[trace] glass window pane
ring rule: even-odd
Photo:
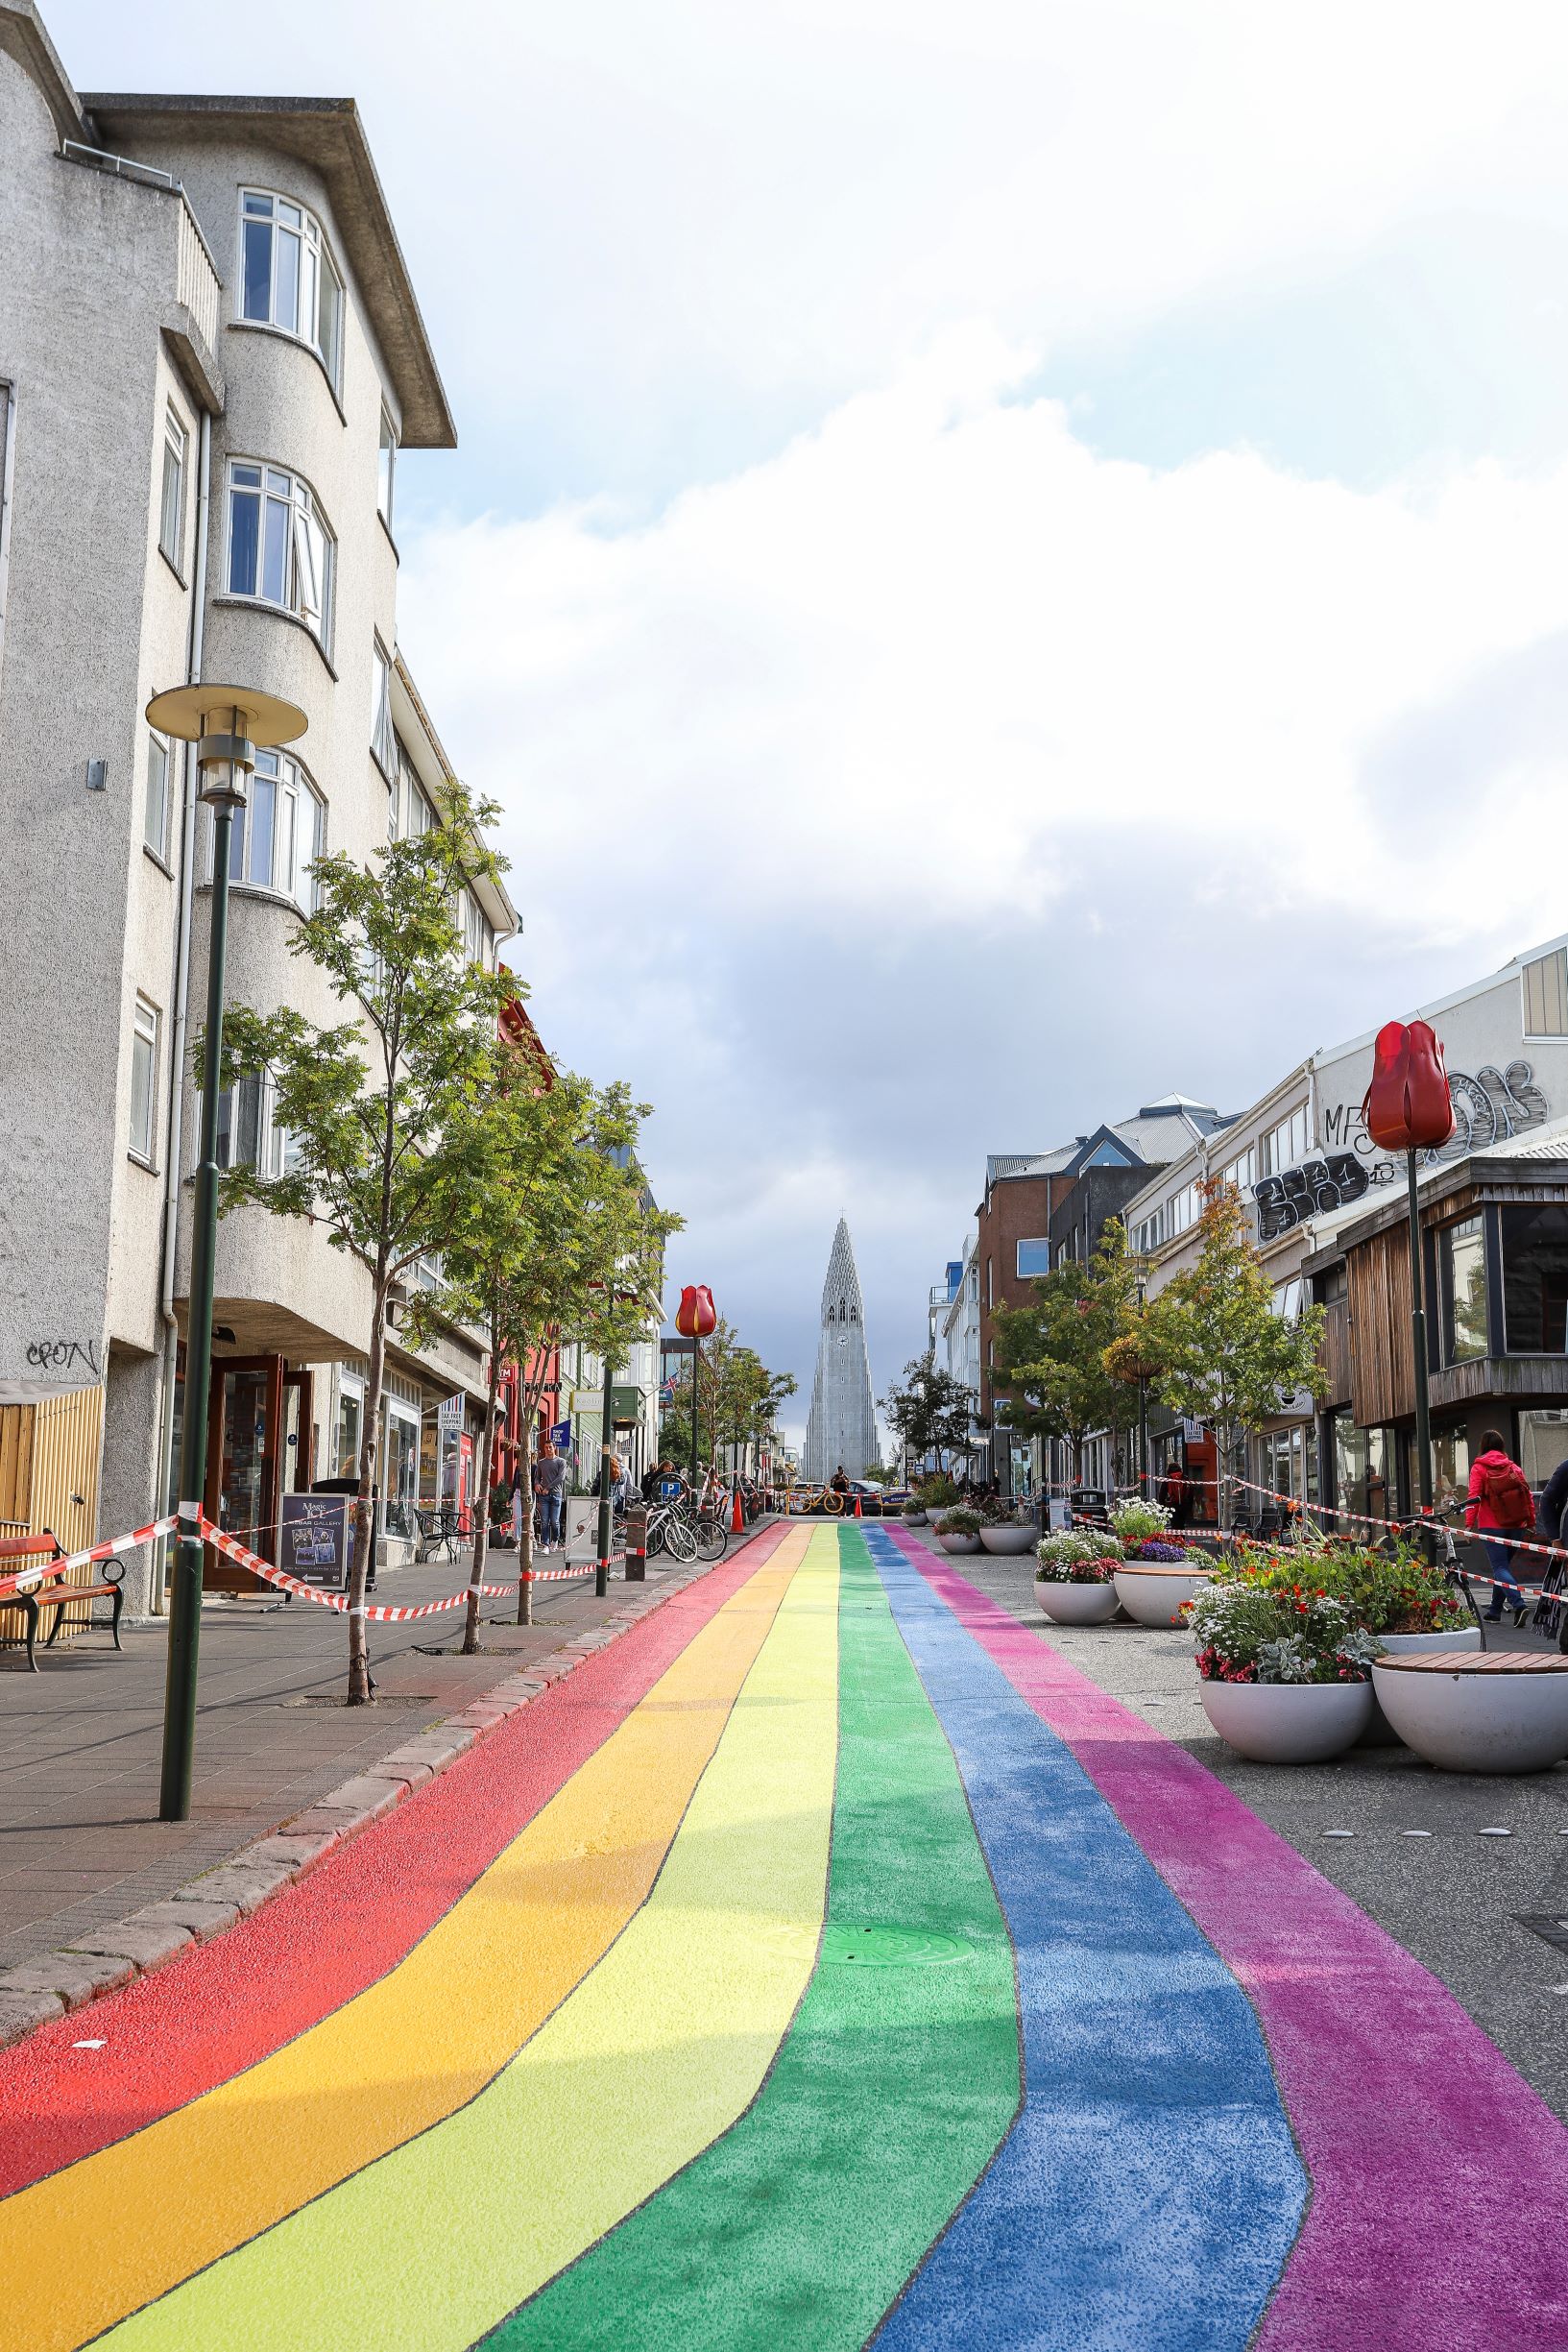
[[[328,255],[324,250],[321,256],[320,279],[318,346],[328,374],[335,387],[341,382],[340,365],[344,299],[342,284]]]
[[[1536,1206],[1506,1205],[1501,1210],[1506,1345],[1508,1353],[1558,1353],[1568,1351],[1568,1206],[1547,1202]]]
[[[232,813],[229,853],[229,875],[232,882],[242,882],[245,878],[245,866],[247,833],[247,811],[237,808]]]
[[[149,738],[147,786],[144,817],[144,840],[160,856],[166,855],[169,773],[169,754],[167,745],[156,738]]]
[[[154,1107],[156,1087],[156,1055],[157,1017],[147,1008],[137,1006],[133,1042],[131,1083],[131,1150],[148,1160],[153,1156]]]
[[[271,310],[271,273],[273,231],[270,222],[247,219],[244,225],[243,243],[243,315],[247,320],[267,321]]]
[[[273,315],[274,323],[292,331],[298,331],[299,321],[300,267],[300,240],[298,235],[280,227],[277,232],[276,268]]]
[[[269,600],[280,604],[287,602],[286,593],[292,505],[270,495],[266,502],[266,535],[260,594]]]
[[[302,225],[302,210],[299,206],[278,200],[276,209],[277,220],[291,230],[298,231]]]
[[[307,340],[314,342],[317,336],[317,281],[318,258],[315,247],[307,241],[301,255],[301,278],[299,318],[299,332]]]
[[[379,512],[390,526],[392,521],[395,458],[396,446],[390,420],[384,411],[381,418],[378,464],[377,501]]]
[[[269,194],[249,190],[244,196],[243,207],[245,214],[265,218],[272,217],[273,200]]]
[[[297,505],[295,509],[295,551],[297,604],[301,616],[319,631],[323,620],[324,535],[318,522],[305,509]]]
[[[1439,1237],[1445,1325],[1445,1360],[1451,1364],[1484,1356],[1487,1351],[1486,1283],[1483,1220],[1474,1217],[1443,1231]]]
[[[235,487],[230,493],[230,545],[229,589],[230,594],[250,595],[256,594],[258,542],[261,502],[257,492]]]
[[[275,782],[272,778],[257,772],[252,779],[252,805],[250,812],[250,837],[251,840],[249,881],[258,886],[271,886],[274,869]]]
[[[296,814],[298,795],[296,788],[286,788],[278,790],[274,868],[278,889],[297,895],[298,877],[295,866]]]

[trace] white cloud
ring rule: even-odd
[[[924,1285],[962,1230],[984,1150],[1036,1148],[1174,1085],[1234,1104],[1310,1048],[1461,979],[1558,924],[1553,892],[1525,879],[1564,870],[1560,634],[1568,630],[1568,472],[1518,480],[1486,464],[1368,495],[1291,476],[1241,450],[1162,473],[1095,457],[1058,406],[1020,395],[1028,355],[975,327],[735,479],[686,493],[643,527],[589,508],[437,527],[417,540],[404,577],[404,642],[470,780],[501,798],[542,1029],[569,1060],[629,1077],[659,1104],[652,1161],[661,1194],[691,1219],[694,1272],[725,1280],[784,1361],[808,1370],[821,1255],[841,1208],[857,1228],[881,1376],[910,1349]]]

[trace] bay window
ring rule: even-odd
[[[289,896],[304,914],[314,911],[317,892],[311,869],[323,847],[325,808],[297,761],[277,750],[258,750],[248,807],[234,812],[230,839],[229,874],[231,882]]]
[[[335,391],[340,383],[344,304],[344,286],[317,219],[303,206],[267,191],[242,190],[241,248],[242,315],[247,322],[273,326],[305,343],[319,354]]]
[[[302,620],[326,647],[329,640],[334,543],[309,484],[283,469],[250,461],[232,460],[229,469],[229,520],[228,594],[270,603]]]
[[[263,1075],[243,1078],[220,1094],[218,1102],[216,1159],[220,1169],[249,1167],[267,1176],[277,1177],[290,1170],[295,1160],[287,1132],[277,1118],[274,1089],[271,1079]]]

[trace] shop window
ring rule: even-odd
[[[1507,1205],[1501,1209],[1504,1291],[1505,1346],[1509,1353],[1562,1353],[1568,1350],[1568,1205],[1543,1202],[1535,1206]]]
[[[1363,1429],[1356,1425],[1347,1412],[1333,1416],[1333,1433],[1337,1508],[1346,1513],[1369,1519],[1386,1519],[1393,1514],[1394,1498],[1390,1492],[1390,1451],[1386,1428]],[[1354,1527],[1339,1532],[1354,1533]]]
[[[1437,1237],[1444,1363],[1450,1365],[1484,1356],[1488,1348],[1484,1232],[1483,1219],[1477,1216],[1441,1229]]]
[[[363,1390],[357,1382],[350,1384],[346,1376],[340,1375],[334,1443],[335,1476],[355,1478],[359,1475],[363,1417]]]
[[[1539,1491],[1568,1454],[1568,1408],[1534,1408],[1521,1411],[1519,1415],[1519,1462],[1532,1487]]]
[[[1440,1512],[1467,1500],[1470,1467],[1470,1451],[1467,1432],[1462,1423],[1435,1429],[1433,1433],[1434,1492],[1435,1506]]]
[[[385,1456],[382,1478],[384,1531],[390,1535],[412,1539],[417,1533],[416,1512],[419,1492],[421,1422],[418,1413],[405,1410],[389,1400],[386,1411]]]

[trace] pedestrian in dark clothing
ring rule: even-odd
[[[1538,1532],[1544,1540],[1552,1543],[1568,1542],[1563,1524],[1568,1509],[1568,1456],[1553,1471],[1541,1493],[1537,1509],[1536,1524]]]

